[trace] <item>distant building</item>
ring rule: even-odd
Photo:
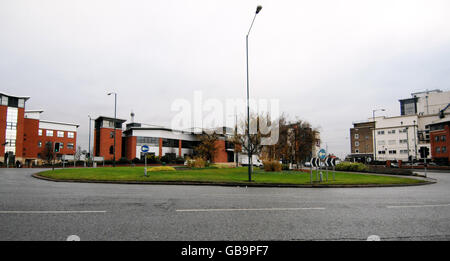
[[[25,111],[25,103],[31,97],[16,96],[0,93],[0,161],[4,163],[8,160],[11,163],[19,160],[23,164],[40,164],[45,160],[42,154],[47,143],[54,149],[57,142],[60,150],[55,153],[56,160],[60,159],[62,155],[74,155],[76,148],[77,129],[79,125],[71,123],[67,123],[50,121],[40,119],[40,115],[43,110]]]
[[[353,122],[354,127],[350,129],[350,137],[351,153],[349,156],[351,160],[361,162],[369,162],[374,159],[373,148],[374,150],[373,141],[373,136],[374,124],[373,120],[368,122]]]
[[[364,137],[372,138],[371,159],[381,160],[379,161],[394,160],[411,161],[420,159],[419,151],[420,147],[427,147],[431,150],[430,137],[430,126],[435,123],[450,116],[450,91],[432,90],[422,92],[412,93],[410,98],[403,99],[399,100],[401,115],[392,117],[381,116],[373,118],[373,117],[358,123],[359,129],[355,124],[350,130],[351,153],[348,157],[353,158],[366,159],[370,153],[369,142],[361,143],[361,136],[355,131],[363,129],[361,126],[366,126]],[[368,132],[372,123],[372,127],[371,136]]]
[[[450,151],[449,153],[450,145],[450,119],[446,119],[429,125],[430,135],[430,140],[431,146],[430,153],[433,161],[445,164],[448,164],[450,161]]]

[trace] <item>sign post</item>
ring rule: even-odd
[[[141,152],[143,152],[144,153],[145,161],[144,175],[147,177],[147,154],[149,150],[149,149],[148,145],[143,145],[141,148]]]
[[[324,161],[326,158],[326,153],[325,149],[320,149],[318,153],[318,156],[320,160],[319,159],[319,164],[318,164],[320,168],[320,161]],[[323,176],[321,171],[320,173],[320,179],[321,183],[323,180]]]

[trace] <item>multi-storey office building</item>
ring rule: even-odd
[[[76,148],[77,129],[79,125],[71,123],[67,123],[50,121],[40,119],[40,115],[43,110],[25,111],[25,104],[29,97],[15,96],[0,93],[0,145],[0,162],[7,162],[5,161],[13,162],[18,161],[24,164],[39,164],[46,160],[43,154],[48,143],[53,149],[58,142],[60,150],[55,155],[57,160],[63,155],[74,155]]]
[[[399,100],[401,115],[392,117],[381,117],[369,118],[366,123],[374,122],[374,129],[372,130],[373,144],[372,153],[374,158],[381,161],[390,160],[397,160],[408,161],[420,159],[419,151],[420,147],[431,147],[430,142],[430,126],[442,119],[450,116],[450,91],[433,90],[421,92],[412,93],[412,98],[403,99]],[[356,146],[359,142],[355,137],[354,128],[351,129],[351,142],[352,154],[356,153]]]
[[[430,135],[430,142],[431,146],[430,153],[433,160],[440,163],[448,164],[450,161],[450,151],[449,153],[450,145],[450,119],[445,119],[429,125]]]
[[[116,119],[116,161],[122,157],[132,160],[136,158],[141,159],[144,157],[142,152],[142,146],[147,145],[149,148],[148,154],[152,154],[159,157],[166,156],[175,158],[178,157],[194,156],[194,147],[198,145],[200,141],[199,135],[193,131],[179,131],[168,128],[160,127],[142,127],[142,124],[133,122],[126,125],[125,131],[122,131],[122,126],[125,120],[121,119]],[[112,160],[114,148],[114,118],[101,116],[95,120],[94,147],[94,155],[103,157],[106,160]],[[217,151],[214,157],[214,162],[226,163],[227,162],[235,162],[234,147],[229,138],[229,132],[225,132],[223,135],[219,135],[219,140],[216,141],[216,145]]]
[[[370,162],[373,158],[373,136],[374,122],[353,122],[354,127],[350,129],[351,144],[351,151],[350,158],[362,162]]]

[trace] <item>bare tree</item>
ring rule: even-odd
[[[217,134],[215,133],[211,133],[203,132],[200,136],[200,141],[199,145],[194,148],[195,153],[207,160],[210,160],[210,162],[214,162],[214,157],[218,149],[217,145],[217,141],[219,138]]]

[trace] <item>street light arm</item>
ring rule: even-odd
[[[257,13],[255,13],[254,17],[251,24],[247,34],[246,37],[248,37],[252,28],[253,25],[256,18]]]

